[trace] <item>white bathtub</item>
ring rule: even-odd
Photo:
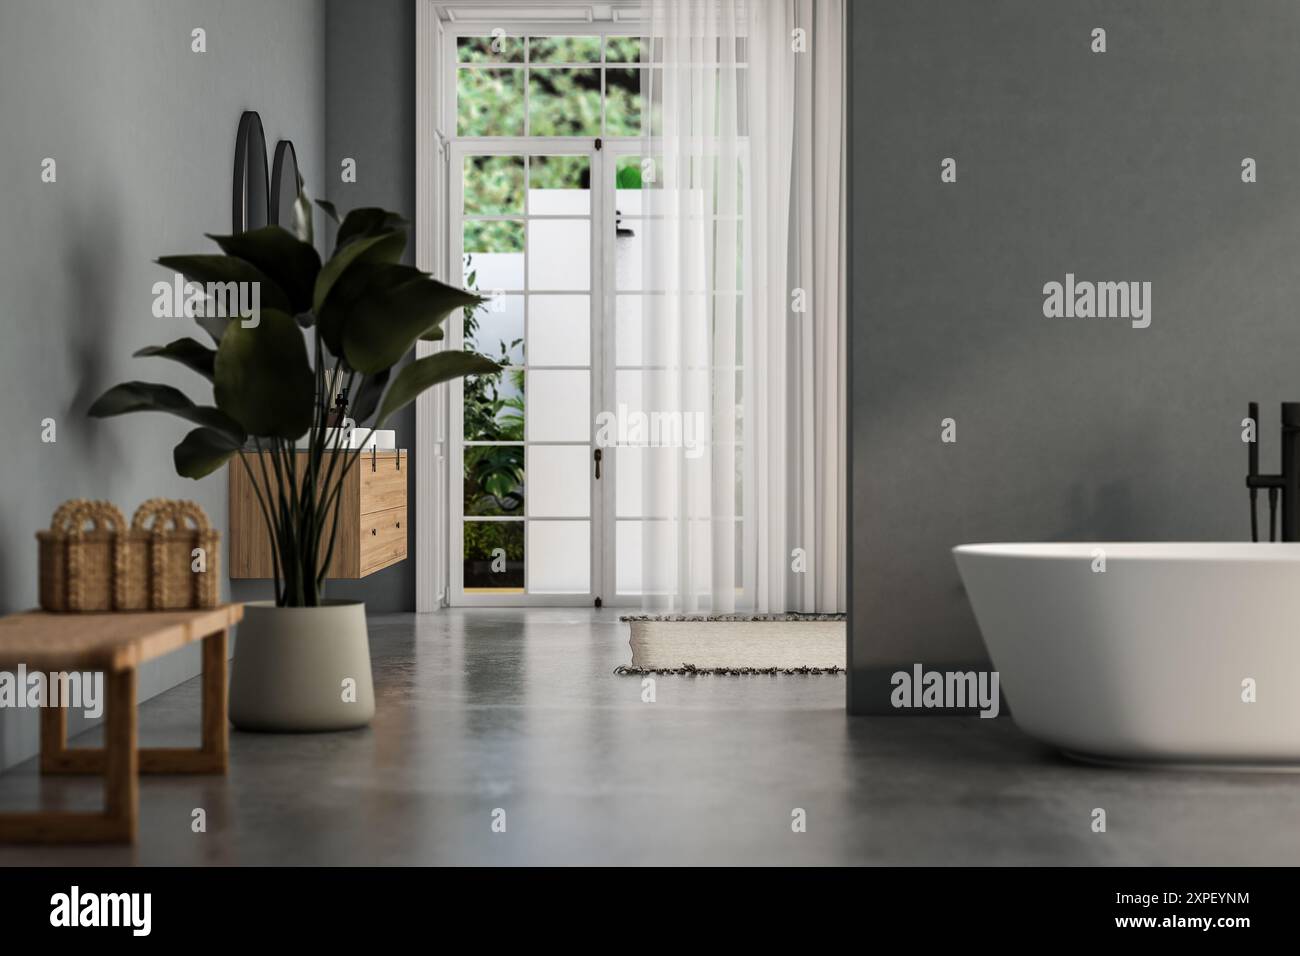
[[[973,544],[953,548],[962,580],[1015,721],[1025,732],[1078,758],[1104,761],[1290,769],[1300,766],[1300,544],[1201,543]],[[1254,680],[1255,703],[1243,702],[1247,680]],[[1095,571],[1098,548],[1105,556],[1105,572]]]

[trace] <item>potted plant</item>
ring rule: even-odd
[[[213,346],[187,337],[134,353],[178,361],[211,382],[215,403],[200,406],[173,386],[136,381],[113,386],[94,402],[88,414],[100,418],[141,411],[166,411],[196,425],[173,450],[179,475],[199,480],[229,462],[245,469],[256,493],[274,558],[275,601],[249,603],[239,632],[231,685],[230,719],[241,729],[282,731],[339,729],[366,725],[375,711],[363,604],[324,599],[325,576],[335,545],[344,477],[356,466],[364,441],[347,446],[343,429],[327,428],[328,404],[341,386],[352,396],[350,416],[358,427],[378,428],[426,389],[468,374],[497,372],[498,365],[475,353],[445,350],[398,367],[419,341],[441,341],[443,321],[452,310],[480,305],[480,296],[446,285],[399,261],[407,242],[406,223],[398,214],[376,208],[356,208],[340,221],[332,203],[316,203],[338,226],[334,253],[323,263],[313,244],[311,200],[302,192],[295,205],[292,230],[270,226],[235,235],[211,237],[222,254],[167,256],[156,261],[213,295],[220,291],[228,302],[239,283],[257,290],[258,314],[213,315],[211,308],[190,309]]]

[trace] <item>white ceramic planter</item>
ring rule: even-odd
[[[279,608],[272,602],[252,602],[245,605],[243,620],[237,631],[235,657],[231,676],[229,708],[231,723],[240,730],[268,732],[313,732],[351,729],[368,725],[376,711],[363,602],[330,602],[313,608]]]

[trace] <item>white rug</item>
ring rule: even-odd
[[[619,673],[841,673],[846,665],[846,615],[783,614],[777,615],[626,616],[620,619],[630,624],[631,665],[619,669]]]

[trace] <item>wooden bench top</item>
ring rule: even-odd
[[[34,610],[0,618],[0,670],[23,664],[30,670],[92,669],[114,672],[135,668],[140,664],[233,626],[243,617],[242,604],[227,604],[207,609],[129,613],[50,613]]]

